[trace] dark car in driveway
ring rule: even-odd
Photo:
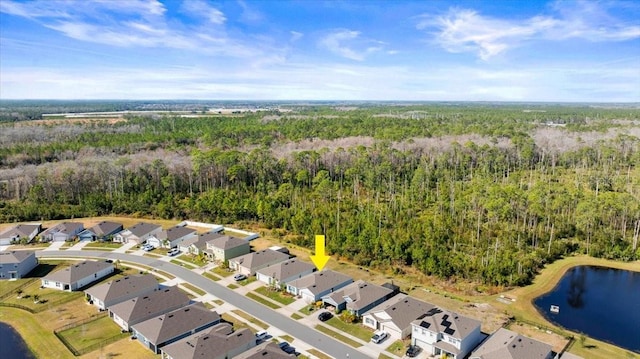
[[[406,352],[406,356],[411,358],[415,357],[420,353],[421,349],[419,346],[412,345],[414,346],[409,346],[409,347]]]
[[[325,311],[326,312],[323,312],[318,315],[318,319],[323,322],[324,322],[332,318],[333,316],[334,315],[329,312]]]

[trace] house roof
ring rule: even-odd
[[[282,350],[281,350],[279,346],[272,342],[265,342],[234,357],[234,359],[286,359],[295,358],[295,354],[288,354]]]
[[[55,226],[50,228],[45,231],[45,234],[50,234],[59,233],[70,234],[78,232],[78,231],[83,229],[83,223],[77,222],[62,222],[64,223],[60,223]]]
[[[150,274],[146,274],[144,275],[137,275],[129,276],[115,280],[89,288],[85,292],[93,297],[105,302],[107,302],[124,296],[153,290],[159,288],[159,284],[156,278]]]
[[[180,227],[176,226],[162,231],[156,237],[161,240],[166,240],[171,241],[182,238],[189,235],[195,234],[196,232],[195,230],[187,227],[182,226]]]
[[[233,350],[247,345],[252,342],[255,343],[255,335],[247,328],[240,329],[234,332],[232,326],[227,323],[220,323],[207,330],[202,331],[168,345],[162,348],[163,352],[173,358],[187,359],[198,358],[209,358],[226,357],[226,354]]]
[[[384,302],[365,313],[373,315],[378,321],[390,321],[402,330],[410,326],[411,322],[415,320],[423,314],[433,308],[435,305],[415,299],[404,294],[399,294],[394,297]]]
[[[370,283],[360,280],[358,280],[331,294],[328,297],[338,304],[345,302],[348,309],[357,310],[364,308],[394,292],[388,288]]]
[[[287,254],[275,251],[269,249],[265,249],[260,251],[247,254],[231,259],[231,261],[239,263],[243,267],[251,269],[259,268],[268,264],[272,263],[276,261],[284,261],[291,257]]]
[[[45,276],[43,279],[58,282],[71,284],[81,279],[85,278],[110,267],[113,268],[113,265],[104,261],[91,261],[87,260],[82,262],[72,265],[64,269],[57,271]]]
[[[129,231],[135,236],[139,238],[144,236],[162,227],[160,225],[152,224],[153,223],[140,222],[131,227],[127,229]]]
[[[216,238],[222,237],[223,235],[217,232],[208,232],[200,234],[196,237],[194,237],[187,239],[182,242],[181,246],[189,246],[193,245],[199,249],[205,249],[208,242]]]
[[[125,321],[129,322],[148,317],[153,315],[157,315],[165,312],[167,308],[171,308],[181,304],[188,305],[189,301],[189,297],[183,292],[176,287],[168,287],[163,289],[116,304],[110,307],[109,310],[117,315]]]
[[[272,277],[279,281],[289,278],[314,269],[315,267],[314,265],[307,262],[299,261],[294,258],[285,261],[268,266],[257,271],[259,273],[266,276]]]
[[[31,251],[23,250],[25,251],[0,251],[0,264],[15,264],[20,263],[31,256],[35,255],[35,251]]]
[[[15,237],[13,236],[24,237],[28,237],[34,230],[42,228],[40,224],[19,224],[12,227],[5,231],[0,233],[0,238]]]
[[[86,230],[93,233],[97,236],[104,236],[112,234],[119,230],[123,228],[122,224],[116,222],[106,221],[102,221],[97,224]]]
[[[220,321],[220,316],[217,312],[208,310],[202,303],[198,302],[144,321],[132,326],[135,331],[141,334],[152,343],[156,344],[160,344],[196,329]]]
[[[249,242],[243,239],[235,237],[225,235],[221,235],[221,236],[211,239],[206,243],[213,247],[225,250],[227,250],[241,246],[245,246],[249,244]]]
[[[495,332],[475,350],[471,354],[470,358],[485,359],[546,359],[552,350],[552,346],[548,344],[526,337],[504,328],[500,328]]]
[[[315,272],[307,275],[299,279],[292,281],[287,284],[300,289],[308,289],[312,294],[317,295],[338,285],[347,282],[353,282],[352,278],[344,274],[330,270],[322,270],[324,271]]]
[[[443,333],[458,339],[464,339],[475,329],[480,327],[481,323],[480,321],[464,316],[458,314],[438,307],[434,307],[416,319],[412,324],[427,329],[432,332],[439,333]]]

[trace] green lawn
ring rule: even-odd
[[[0,297],[8,295],[12,292],[17,295],[15,292],[19,287],[27,285],[31,282],[36,281],[40,284],[40,279],[29,278],[24,279],[19,279],[14,281],[4,280],[0,281]]]
[[[193,292],[196,293],[201,296],[206,294],[206,292],[189,283],[184,282],[186,283],[182,283],[179,285],[183,286]]]
[[[295,320],[298,320],[303,318],[304,317],[296,313],[293,313],[290,317]]]
[[[246,279],[237,282],[241,285],[244,286],[245,286],[256,281],[257,280],[256,276],[251,276]]]
[[[299,310],[299,312],[305,315],[309,315],[315,312],[316,311],[316,307],[313,305],[308,305]]]
[[[315,328],[319,331],[333,338],[341,341],[355,348],[361,347],[363,345],[353,340],[322,325],[316,325]]]
[[[233,313],[238,316],[257,326],[262,328],[263,329],[267,329],[269,326],[265,323],[259,320],[240,310],[236,309],[237,310],[232,310]]]
[[[119,336],[125,337],[129,335],[129,333],[121,333],[121,329],[118,325],[114,323],[112,319],[107,316],[104,316],[96,320],[59,332],[59,335],[65,338],[75,349],[79,351],[92,345],[100,343],[107,339]]]
[[[260,303],[273,309],[277,309],[281,307],[280,306],[260,296],[250,292],[246,294],[246,297],[250,298]]]
[[[226,313],[222,313],[221,316],[222,320],[226,322],[231,323],[235,331],[242,328],[246,328],[251,329],[247,324],[241,321],[239,321],[234,317]]]
[[[195,255],[191,254],[184,254],[177,257],[179,259],[193,264],[197,267],[201,267],[207,264],[206,260],[202,259]]]
[[[50,303],[56,303],[74,300],[83,296],[84,292],[70,292],[47,288],[40,288],[41,284],[41,280],[36,280],[29,283],[29,284],[22,288],[23,292],[21,298],[17,298],[17,295],[10,295],[1,301],[4,303],[8,303],[15,304],[27,307],[37,311],[46,309],[42,306],[46,306]],[[34,296],[38,295],[38,303],[34,303]]]
[[[226,286],[228,287],[226,288],[232,289],[236,289],[240,287],[234,284],[230,284]]]
[[[193,269],[197,268],[197,267],[191,264],[182,262],[174,259],[170,261],[171,263],[184,267],[188,269]]]
[[[91,242],[87,244],[86,244],[84,248],[105,248],[116,249],[121,247],[122,245],[121,243],[109,242],[101,242],[95,241],[97,242]]]
[[[380,353],[380,356],[379,354],[378,359],[392,359],[392,358],[382,353]]]
[[[213,268],[211,271],[216,274],[222,277],[227,277],[233,274],[234,272],[224,268],[220,266]]]
[[[223,301],[219,299],[216,299],[211,302],[213,302],[220,306],[224,304],[224,301]]]
[[[333,359],[332,357],[325,354],[315,349],[311,349],[307,351],[314,356],[319,358],[322,359]]]
[[[371,330],[365,328],[359,324],[354,324],[346,323],[339,318],[335,316],[325,322],[335,328],[347,333],[360,339],[366,342],[368,342],[373,334]]]
[[[288,305],[294,302],[295,298],[291,295],[285,292],[281,291],[276,291],[269,287],[264,286],[257,289],[254,291],[264,296],[283,304],[284,305]]]
[[[385,349],[388,352],[398,356],[403,356],[405,351],[405,347],[406,347],[403,341],[401,340],[397,340]]]
[[[213,274],[208,272],[204,272],[202,275],[209,279],[213,280],[214,281],[219,281],[221,278]]]
[[[283,335],[279,337],[282,339],[290,343],[294,341],[294,338],[291,336],[287,335]]]

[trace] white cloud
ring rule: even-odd
[[[382,50],[382,43],[378,41],[364,39],[360,37],[360,32],[346,29],[337,29],[339,30],[334,30],[325,36],[319,41],[319,45],[340,56],[353,60],[362,61],[369,55],[375,52]],[[375,46],[367,46],[373,43]]]
[[[304,35],[303,33],[295,31],[290,31],[291,36],[290,41],[293,42],[294,42],[302,38]]]
[[[624,41],[640,38],[640,27],[637,23],[627,24],[609,14],[606,8],[598,3],[589,1],[575,1],[570,2],[556,2],[552,8],[557,14],[553,16],[545,16],[541,15],[520,20],[496,18],[482,15],[471,9],[451,8],[447,13],[438,16],[426,15],[418,16],[417,29],[433,31],[435,42],[450,52],[475,52],[482,60],[487,60],[514,47],[519,46],[528,41],[537,40],[557,41],[575,38],[596,42],[605,41]]]
[[[207,1],[201,0],[187,0],[182,5],[182,10],[187,13],[195,17],[203,18],[212,24],[220,25],[224,23],[226,19],[225,15],[218,9],[210,5]]]

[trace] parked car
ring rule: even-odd
[[[241,281],[247,279],[247,276],[243,274],[239,273],[239,274],[234,275],[234,280],[237,281]]]
[[[411,358],[415,357],[420,353],[421,349],[419,346],[412,345],[414,346],[409,346],[409,347],[406,352],[406,356]]]
[[[143,250],[148,252],[149,251],[153,250],[154,248],[153,246],[149,244],[145,244],[142,248]]]
[[[293,347],[287,342],[280,342],[278,345],[285,353],[290,354],[296,353],[295,347]]]
[[[324,322],[332,318],[333,316],[334,315],[329,312],[325,311],[318,315],[318,319],[323,322]]]
[[[388,337],[388,333],[379,330],[379,331],[374,332],[374,334],[371,339],[371,342],[378,344],[382,342]]]
[[[260,341],[268,339],[270,336],[266,330],[264,330],[257,332],[255,335],[257,340],[261,340]]]
[[[167,256],[175,256],[180,253],[180,250],[177,248],[173,248],[169,250],[167,254],[169,255]]]

